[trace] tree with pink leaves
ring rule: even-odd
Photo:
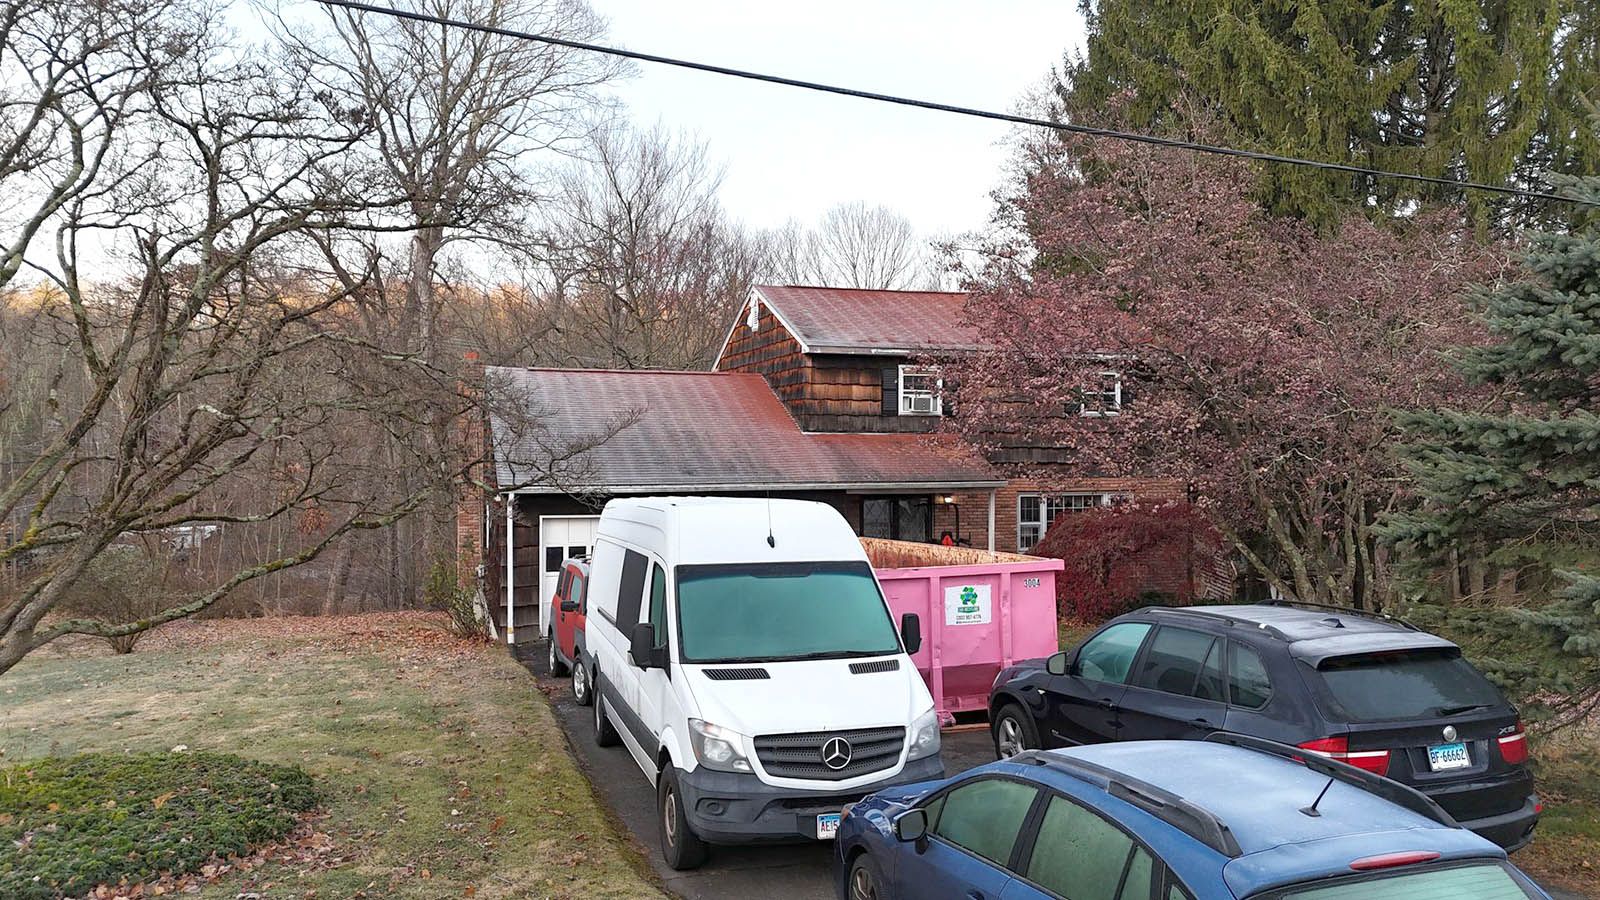
[[[1468,239],[1458,218],[1439,210],[1380,224],[1354,213],[1329,234],[1262,211],[1251,195],[1258,174],[1246,164],[1144,147],[1052,140],[1027,148],[1015,191],[1001,198],[995,226],[971,271],[970,316],[997,348],[955,364],[961,393],[957,426],[979,444],[1051,448],[1064,462],[1025,472],[1050,481],[1095,474],[1178,478],[1249,568],[1289,599],[1380,609],[1393,588],[1373,528],[1378,516],[1411,503],[1396,457],[1394,411],[1428,406],[1449,395],[1455,404],[1471,404],[1470,389],[1443,357],[1448,348],[1483,341],[1465,303],[1465,285],[1494,278],[1505,254]]]

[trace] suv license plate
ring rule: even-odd
[[[1466,768],[1472,764],[1465,743],[1459,742],[1428,747],[1428,757],[1431,770],[1435,772]]]
[[[816,820],[816,835],[819,840],[830,840],[835,838],[841,821],[841,813],[819,814]]]

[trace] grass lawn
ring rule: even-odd
[[[1600,897],[1600,728],[1565,732],[1534,743],[1531,748],[1536,767],[1537,789],[1546,806],[1534,842],[1513,860],[1543,882],[1565,887],[1586,897]]]
[[[113,656],[93,643],[48,650],[0,677],[0,766],[44,755],[189,749],[223,751],[274,763],[299,765],[315,777],[327,801],[325,814],[312,820],[277,859],[215,875],[198,896],[210,898],[405,898],[658,897],[635,846],[615,830],[566,750],[562,733],[530,676],[501,649],[464,642],[447,635],[442,619],[419,613],[357,617],[178,623],[150,636],[133,656]]]

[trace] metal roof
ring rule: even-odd
[[[760,285],[753,290],[795,336],[807,353],[893,353],[911,353],[933,350],[976,350],[988,347],[977,330],[964,322],[963,310],[969,295],[957,292],[897,291],[795,286]]]
[[[758,490],[933,490],[1000,487],[1005,482],[974,449],[952,436],[903,434],[813,434],[802,431],[761,375],[750,373],[591,370],[488,367],[485,378],[498,485],[531,493],[601,493],[716,492]]]

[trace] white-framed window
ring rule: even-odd
[[[1078,413],[1082,416],[1089,417],[1115,416],[1120,414],[1123,402],[1123,381],[1121,373],[1113,371],[1100,372],[1094,382],[1082,389],[1082,403]]]
[[[1018,496],[1018,552],[1027,553],[1041,540],[1057,517],[1069,513],[1110,506],[1115,502],[1119,495],[1108,493],[1062,493],[1058,494],[1026,493]]]
[[[942,415],[941,393],[943,386],[939,371],[936,367],[901,365],[899,369],[899,414],[904,416],[921,415]]]

